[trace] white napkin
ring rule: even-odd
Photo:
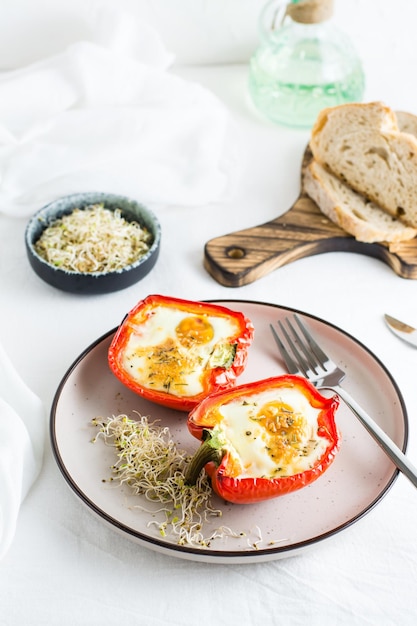
[[[42,464],[44,444],[45,424],[45,415],[43,406],[39,398],[29,390],[19,377],[0,344],[0,559],[4,556],[14,537],[17,519],[21,504],[39,473]]]
[[[69,193],[85,191],[108,191],[133,196],[142,202],[181,205],[198,205],[217,200],[226,190],[229,175],[224,157],[224,144],[229,115],[226,109],[210,91],[198,85],[171,74],[167,69],[172,59],[153,30],[137,21],[130,22],[126,15],[108,13],[101,23],[95,41],[74,43],[62,53],[0,76],[0,212],[18,216],[29,215],[52,199]]]

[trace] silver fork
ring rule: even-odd
[[[318,388],[334,391],[345,403],[386,453],[400,471],[417,487],[417,470],[401,450],[380,427],[340,384],[346,375],[322,350],[298,316],[294,313],[294,322],[287,318],[285,320],[286,326],[279,320],[278,325],[282,339],[272,324],[270,326],[279,350],[289,373],[304,376]]]

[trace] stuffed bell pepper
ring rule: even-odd
[[[194,484],[203,466],[210,477],[213,490],[227,502],[246,504],[265,500],[289,493],[308,485],[319,477],[331,464],[338,449],[340,439],[334,416],[339,403],[337,396],[325,399],[307,379],[291,375],[285,375],[239,386],[231,390],[211,395],[201,402],[189,415],[188,426],[190,433],[203,442],[191,462],[186,477],[187,484]]]
[[[230,388],[236,384],[236,379],[244,370],[247,359],[247,351],[253,337],[253,325],[243,314],[215,304],[189,301],[158,295],[151,295],[138,303],[128,314],[117,331],[109,348],[108,357],[110,368],[123,384],[146,399],[168,407],[188,412],[210,393]]]

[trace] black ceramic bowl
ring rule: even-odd
[[[161,234],[160,225],[155,215],[144,206],[135,201],[124,196],[97,192],[71,194],[52,202],[37,212],[30,220],[26,228],[25,235],[26,248],[30,264],[38,276],[46,282],[59,289],[69,292],[81,294],[102,294],[120,290],[129,287],[147,275],[156,263],[159,253]],[[102,203],[104,208],[112,210],[120,209],[124,218],[128,221],[136,221],[150,232],[152,237],[150,248],[146,253],[135,262],[119,270],[114,271],[85,273],[67,270],[54,266],[41,257],[36,251],[34,245],[44,231],[53,221],[73,212],[75,208],[83,209],[90,205]]]

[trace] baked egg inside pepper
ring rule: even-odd
[[[303,394],[296,389],[281,389],[278,399],[273,391],[267,391],[245,402],[237,401],[222,406],[219,410],[218,423],[213,430],[213,435],[224,441],[224,448],[229,454],[230,475],[237,477],[271,477],[292,475],[306,470],[320,458],[328,446],[328,439],[320,435],[317,429],[317,421],[320,410],[311,406]]]
[[[204,391],[203,375],[208,368],[221,366],[225,367],[234,360],[235,346],[225,342],[225,338],[233,337],[239,329],[233,320],[206,315],[185,315],[181,310],[163,307],[156,307],[135,332],[131,333],[125,347],[122,358],[123,365],[133,379],[154,390],[169,392],[174,395],[194,396]]]
[[[114,373],[130,388],[153,401],[182,410],[190,410],[210,392],[227,388],[235,384],[236,377],[242,372],[246,363],[246,352],[253,335],[253,326],[244,315],[210,303],[191,302],[160,296],[149,296],[129,313],[116,334],[109,349],[109,364]]]
[[[187,473],[186,481],[192,485],[204,465],[211,478],[214,490],[228,501],[242,503],[262,500],[293,491],[312,482],[331,464],[339,445],[339,435],[334,419],[334,413],[339,403],[337,397],[325,398],[307,381],[301,377],[287,375],[247,384],[208,397],[190,413],[188,421],[189,432],[204,442],[194,456]]]

